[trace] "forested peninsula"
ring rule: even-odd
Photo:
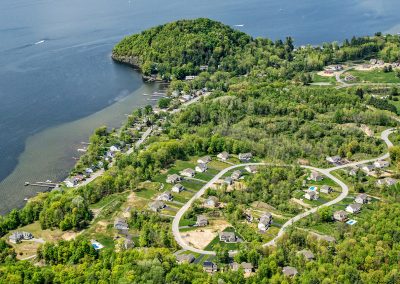
[[[339,43],[325,43],[320,46],[296,46],[292,37],[274,41],[263,38],[254,38],[219,22],[202,18],[167,23],[124,38],[113,48],[112,57],[115,61],[137,67],[147,81],[165,81],[169,86],[156,105],[133,110],[120,130],[99,128],[92,134],[87,151],[80,159],[63,185],[29,200],[25,207],[0,217],[0,283],[335,283],[400,283],[400,154],[399,112],[400,62],[400,36],[378,33],[368,37],[354,37]]]

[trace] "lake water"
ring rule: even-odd
[[[22,206],[24,198],[34,195],[38,189],[27,188],[23,186],[24,181],[41,181],[49,179],[57,181],[65,177],[73,163],[81,141],[86,141],[94,128],[105,124],[117,128],[133,108],[149,104],[142,94],[157,89],[156,85],[143,84],[139,74],[127,67],[115,64],[110,59],[111,49],[123,36],[140,31],[155,25],[182,18],[208,17],[232,25],[244,25],[240,29],[254,36],[262,36],[274,39],[292,36],[298,45],[309,43],[316,44],[326,41],[340,41],[347,37],[370,34],[377,31],[399,33],[398,0],[358,0],[336,1],[306,0],[302,1],[284,0],[279,1],[259,0],[238,1],[182,0],[174,1],[108,0],[1,0],[0,5],[0,187],[0,214],[12,208]]]

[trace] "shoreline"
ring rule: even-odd
[[[25,149],[18,157],[18,163],[11,173],[4,179],[0,183],[0,198],[2,201],[0,205],[0,215],[4,215],[13,209],[19,209],[25,206],[26,202],[24,198],[31,198],[44,191],[44,188],[29,186],[30,187],[23,186],[25,181],[33,182],[49,180],[56,181],[64,180],[63,178],[68,177],[70,173],[77,161],[71,157],[78,156],[77,149],[81,147],[80,141],[87,141],[90,136],[96,128],[105,125],[111,127],[120,128],[126,120],[126,114],[131,113],[134,109],[148,105],[153,105],[157,101],[149,101],[141,94],[155,91],[161,88],[157,82],[150,82],[144,83],[137,89],[122,99],[94,113],[79,119],[46,129],[28,138],[25,143]]]

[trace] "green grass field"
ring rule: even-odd
[[[385,73],[382,69],[374,69],[376,70],[366,71],[361,71],[353,70],[346,72],[342,75],[343,78],[348,74],[355,76],[357,80],[353,82],[359,82],[380,83],[400,83],[400,79],[396,76],[396,72],[389,72]]]

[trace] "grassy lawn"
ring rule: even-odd
[[[325,83],[325,82],[334,84],[336,83],[336,79],[335,76],[321,76],[317,74],[313,74],[312,79],[313,83]]]
[[[360,82],[381,83],[400,83],[400,79],[397,77],[395,72],[389,72],[385,73],[382,69],[373,69],[375,70],[367,71],[362,71],[352,70],[347,72],[342,75],[343,79],[346,75],[346,74],[350,74],[356,77],[358,79],[354,81],[356,82]]]
[[[147,199],[152,199],[156,195],[161,193],[160,191],[152,189],[142,189],[138,191],[137,190],[136,195],[139,197]]]

